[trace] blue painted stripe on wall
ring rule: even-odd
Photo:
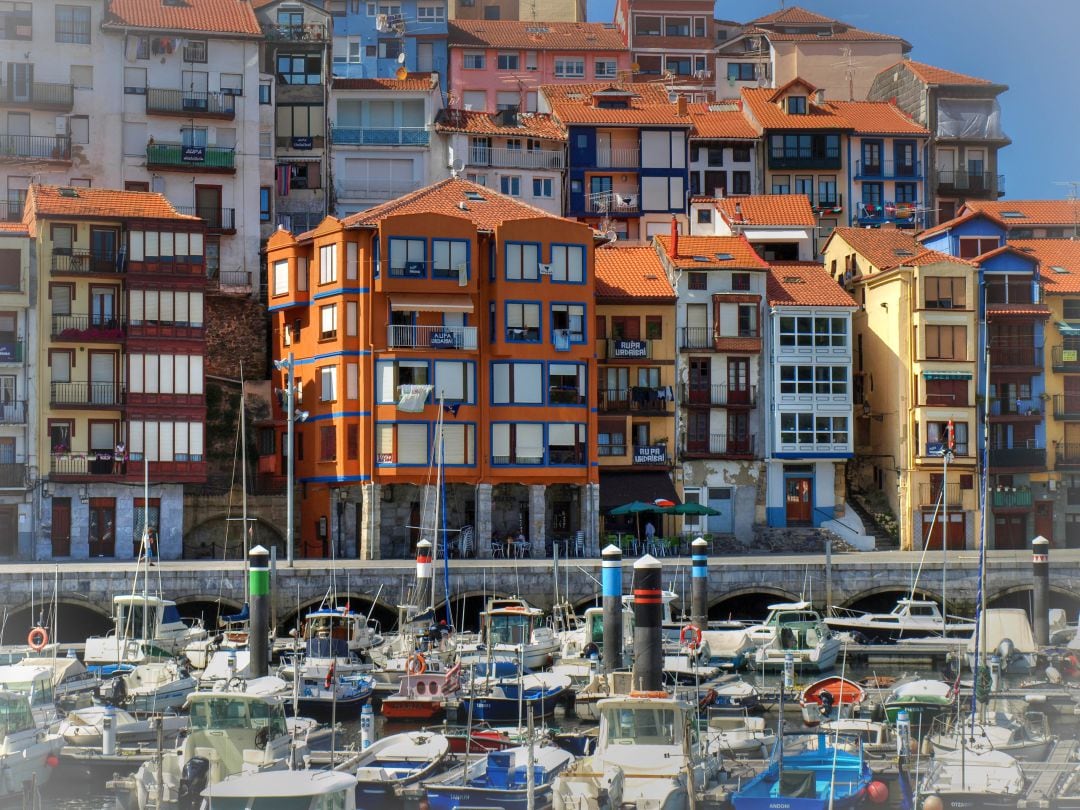
[[[310,302],[297,302],[293,303],[281,304],[268,307],[268,312],[273,312],[285,309],[299,307],[306,307],[310,306]]]
[[[371,481],[371,475],[360,475],[358,476],[318,476],[299,479],[300,483],[339,483],[362,482]]]
[[[354,288],[346,287],[331,290],[327,290],[316,294],[312,296],[313,301],[344,294],[366,294],[370,292],[370,289],[366,287],[356,287]]]

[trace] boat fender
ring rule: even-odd
[[[177,806],[179,810],[195,810],[201,802],[201,794],[208,784],[210,768],[210,763],[207,758],[197,756],[189,759],[183,767],[178,788],[178,797]]]
[[[27,639],[27,643],[31,650],[35,652],[40,652],[48,644],[49,636],[47,631],[44,627],[36,626],[29,633]]]
[[[408,658],[406,664],[406,673],[409,675],[423,675],[426,671],[426,662],[422,653],[415,653]]]
[[[944,810],[944,805],[940,797],[936,795],[929,795],[923,801],[922,806],[923,810]]]
[[[870,783],[867,788],[867,796],[872,803],[877,804],[883,804],[887,802],[889,798],[889,790],[887,785],[881,781],[875,780]]]

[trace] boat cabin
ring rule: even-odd
[[[628,697],[604,699],[598,702],[600,721],[597,751],[603,751],[618,746],[656,746],[682,749],[688,724],[696,740],[697,724],[691,722],[691,706],[675,699]]]
[[[348,774],[326,770],[278,770],[241,774],[209,786],[203,793],[209,810],[280,810],[283,806],[295,810],[355,810],[356,778]]]
[[[368,624],[366,616],[362,613],[353,612],[347,607],[321,608],[306,615],[300,632],[306,643],[306,653],[308,658],[348,658],[351,652],[368,649],[377,643],[377,634]]]
[[[520,604],[487,610],[482,616],[483,642],[495,645],[526,645],[532,641],[533,631],[543,622],[543,613],[540,609]]]
[[[762,636],[778,641],[780,649],[792,650],[812,648],[829,632],[820,615],[807,601],[793,603],[778,603],[769,606],[769,613],[763,625],[758,629],[751,631],[751,638],[760,641]]]
[[[243,729],[257,731],[268,727],[270,737],[275,738],[287,734],[285,707],[283,699],[237,693],[200,692],[191,694],[188,701],[191,730],[210,732]]]
[[[180,615],[174,602],[151,596],[137,595],[121,595],[114,597],[114,623],[116,636],[126,639],[153,639],[181,635],[189,629]]]
[[[28,697],[24,694],[19,694],[8,691],[0,691],[0,742],[11,736],[25,731],[36,730],[36,724]]]
[[[55,698],[53,682],[53,669],[47,666],[27,666],[18,664],[0,667],[0,690],[25,696],[33,708],[53,708]]]

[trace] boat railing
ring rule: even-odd
[[[868,614],[867,612],[849,608],[834,606],[830,608],[832,616],[835,618],[841,618],[858,619],[865,618]]]

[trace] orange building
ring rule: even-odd
[[[273,358],[294,357],[294,372],[307,420],[296,425],[295,470],[300,508],[298,556],[344,555],[367,559],[411,556],[422,531],[431,536],[435,522],[436,460],[442,459],[446,539],[480,556],[505,554],[507,535],[526,537],[531,557],[549,553],[553,543],[582,533],[588,550],[596,551],[599,501],[594,348],[592,334],[594,233],[588,226],[551,215],[463,179],[452,178],[342,220],[327,218],[319,227],[297,237],[279,230],[268,243]],[[263,447],[263,470],[285,463],[285,418],[279,411],[278,448]]]

